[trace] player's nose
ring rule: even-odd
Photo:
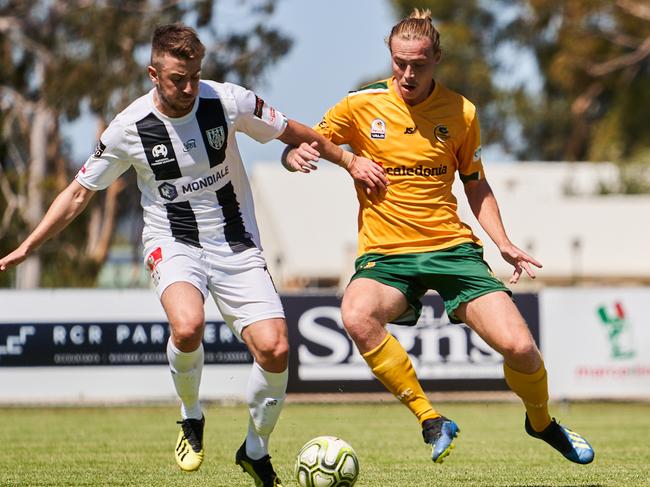
[[[198,92],[198,83],[194,83],[190,81],[189,81],[187,82],[186,82],[182,89],[182,92],[188,95],[190,95],[195,96]]]

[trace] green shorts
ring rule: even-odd
[[[460,304],[470,301],[480,296],[493,292],[502,291],[512,295],[511,291],[493,274],[489,266],[483,259],[483,247],[473,243],[468,243],[441,250],[422,253],[387,255],[372,253],[362,255],[355,262],[355,272],[351,280],[362,278],[372,279],[400,290],[406,297],[410,309],[392,323],[411,326],[417,324],[422,308],[421,297],[430,289],[437,291],[443,299],[446,312],[453,323],[460,323],[454,312]]]

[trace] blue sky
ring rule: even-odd
[[[390,69],[389,53],[384,41],[396,20],[387,0],[330,0],[325,2],[309,0],[280,0],[274,19],[295,41],[289,54],[268,72],[266,83],[256,88],[255,92],[289,117],[311,126],[318,122],[327,109],[346,95],[348,91],[357,87],[359,83],[388,73]],[[243,159],[248,163],[266,161],[277,161],[284,147],[279,141],[273,141],[262,145],[243,135],[239,135],[238,140]]]

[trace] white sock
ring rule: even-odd
[[[184,419],[202,419],[202,412],[199,400],[199,389],[204,359],[204,351],[202,343],[196,350],[189,352],[182,352],[175,347],[170,338],[167,345],[167,355],[175,387],[178,395],[182,402],[181,409],[181,417]]]
[[[248,383],[246,396],[250,414],[249,425],[246,441],[246,455],[255,461],[268,454],[269,437],[277,422],[286,396],[286,390],[288,378],[288,370],[278,373],[269,372],[265,370],[254,361]]]

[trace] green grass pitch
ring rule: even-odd
[[[586,436],[596,450],[595,462],[586,466],[572,464],[545,444],[526,435],[523,428],[523,408],[516,403],[446,403],[437,405],[440,411],[458,422],[462,430],[454,451],[442,465],[433,464],[429,457],[429,448],[422,442],[418,424],[396,400],[370,404],[287,404],[271,442],[273,462],[286,487],[297,484],[293,477],[294,456],[305,441],[319,435],[340,436],[354,446],[359,458],[361,471],[357,486],[560,486],[565,487],[650,486],[650,404],[584,403],[553,406],[552,413],[564,424]],[[247,422],[246,407],[207,405],[206,412],[205,460],[200,472],[181,473],[175,465],[172,452],[177,433],[178,408],[173,407],[39,408],[0,408],[0,486],[203,486],[218,487],[248,486],[253,484],[234,464],[234,453],[243,440]]]

